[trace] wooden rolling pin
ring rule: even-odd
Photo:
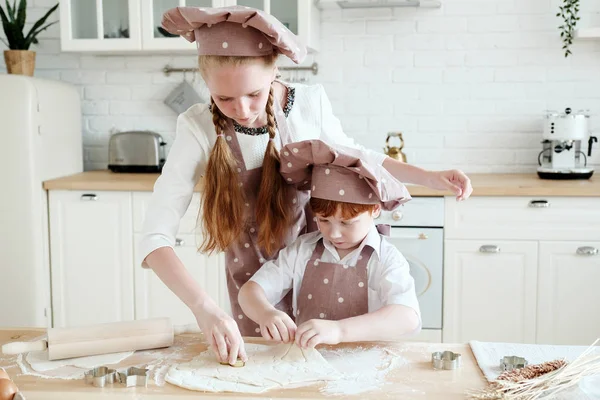
[[[200,332],[196,324],[173,327],[170,318],[156,318],[151,319],[118,322],[68,328],[50,328],[47,332],[47,339],[31,342],[12,342],[2,346],[2,353],[7,354],[17,354],[32,351],[48,350],[48,359],[53,360],[113,353],[159,348],[172,346],[176,334],[195,332]]]

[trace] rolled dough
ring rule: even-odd
[[[255,344],[246,344],[246,351],[248,355],[248,361],[244,367],[236,368],[226,365],[221,365],[215,358],[211,350],[207,350],[188,362],[171,366],[166,377],[166,381],[174,385],[193,390],[219,392],[260,393],[271,389],[292,386],[296,387],[308,385],[320,381],[329,381],[341,378],[341,374],[326,361],[316,349],[302,349],[294,344],[265,345]]]
[[[38,372],[48,371],[67,366],[74,366],[79,368],[90,369],[100,366],[117,364],[133,354],[134,351],[91,356],[49,361],[48,356],[48,350],[28,353],[25,359],[33,369]]]

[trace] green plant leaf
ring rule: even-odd
[[[18,49],[17,44],[16,46],[17,39],[14,34],[14,26],[9,20],[3,9],[0,6],[0,19],[2,20],[3,28],[7,41],[8,41],[9,49]]]
[[[5,0],[7,11],[8,16],[10,21],[13,22],[14,22],[15,19],[14,8],[10,5],[9,0]]]
[[[25,25],[26,17],[27,0],[21,0],[19,3],[16,19],[17,24],[21,30],[22,31]]]
[[[39,33],[58,21],[55,22],[46,26],[44,29],[38,30],[41,26],[45,23],[46,19],[58,8],[59,4],[58,3],[50,9],[47,13],[34,24],[25,38],[25,42],[30,44],[33,38],[39,34]],[[37,29],[38,31],[36,32]]]
[[[34,32],[32,36],[30,37],[25,38],[25,41],[26,49],[29,49],[30,45],[35,41],[37,42],[36,36],[40,33],[48,28],[53,25],[59,22],[60,21],[55,21],[51,23],[50,23]]]

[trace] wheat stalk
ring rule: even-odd
[[[486,389],[467,392],[468,398],[486,400],[495,399],[518,400],[533,400],[553,395],[578,383],[582,377],[600,373],[600,355],[589,355],[600,340],[598,339],[569,364],[563,360],[559,360],[534,366],[529,366],[516,371],[511,375],[505,375],[503,379],[498,379],[490,383]],[[529,368],[529,372],[537,370],[541,375],[531,379],[518,379],[519,374],[527,376],[527,372],[522,371]],[[545,371],[555,368],[549,372]]]

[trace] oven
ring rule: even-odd
[[[415,340],[442,343],[442,334],[443,322],[442,318],[443,304],[443,246],[444,198],[433,198],[417,197],[393,211],[383,211],[375,223],[385,223],[391,225],[391,234],[387,240],[398,248],[410,264],[410,271],[415,281],[415,287],[422,316],[422,329],[421,333],[407,340]]]

